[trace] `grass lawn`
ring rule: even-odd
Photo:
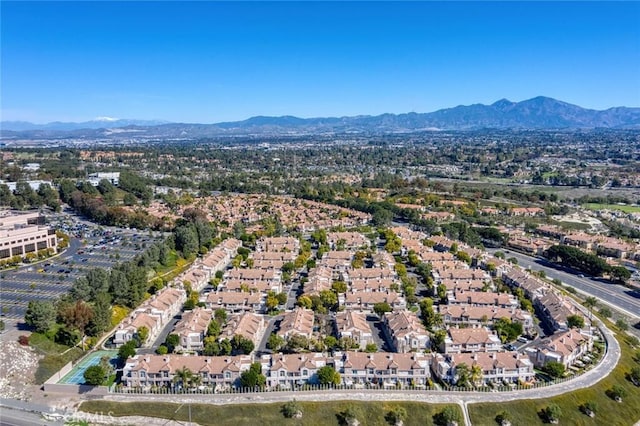
[[[420,425],[433,425],[433,416],[441,411],[446,405],[407,402],[330,401],[332,402],[299,402],[303,412],[302,419],[286,419],[280,411],[284,403],[268,404],[208,405],[204,404],[191,404],[192,421],[205,425],[218,425],[222,426],[249,425],[258,423],[262,426],[299,425],[340,425],[339,414],[351,405],[358,411],[358,418],[361,425],[374,426],[390,425],[384,418],[390,410],[398,406],[404,407],[408,415],[404,423],[405,426]],[[120,403],[96,400],[82,403],[80,410],[88,412],[110,412],[115,416],[143,415],[184,421],[188,421],[188,408],[186,404],[176,412],[180,405],[169,403]],[[456,404],[455,408],[462,417],[460,409]]]
[[[32,333],[30,337],[29,344],[40,354],[45,356],[39,360],[38,367],[35,373],[35,383],[42,384],[65,365],[69,362],[79,359],[84,353],[80,348],[75,347],[71,349],[67,346],[58,344],[48,339],[45,335],[38,333]]]
[[[619,338],[622,353],[619,364],[610,375],[599,382],[593,388],[583,389],[551,398],[497,403],[469,404],[469,409],[472,425],[497,425],[495,418],[500,411],[504,410],[510,413],[513,426],[520,426],[540,424],[544,423],[537,413],[553,402],[561,408],[560,424],[573,425],[605,425],[609,426],[626,425],[632,425],[640,419],[640,387],[636,387],[624,376],[635,366],[640,366],[640,362],[633,360],[634,353],[638,350],[633,348],[627,343],[625,339]],[[616,384],[624,387],[627,393],[622,403],[616,402],[607,396],[605,392]],[[592,418],[588,417],[579,410],[579,405],[589,401],[594,402],[597,407],[596,416]],[[609,324],[609,328],[616,328]]]
[[[614,210],[618,210],[622,211],[626,213],[636,213],[640,212],[640,206],[623,205],[613,204],[586,203],[581,207],[593,210],[601,210],[605,209]]]

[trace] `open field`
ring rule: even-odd
[[[387,402],[337,401],[335,402],[298,402],[303,412],[302,419],[286,419],[281,412],[282,404],[253,404],[221,405],[191,404],[192,421],[204,425],[216,425],[223,426],[248,425],[259,423],[264,426],[297,425],[341,425],[340,413],[350,406],[356,409],[361,425],[374,426],[390,425],[384,418],[390,410],[396,407],[404,407],[408,415],[404,423],[405,426],[418,425],[433,425],[433,416],[441,411],[446,405],[406,402]],[[187,421],[189,413],[187,405],[167,403],[119,403],[99,400],[85,402],[79,407],[82,411],[98,413],[110,413],[114,416],[148,416]],[[459,406],[452,405],[458,412],[462,416]]]
[[[640,206],[612,204],[587,203],[583,205],[583,209],[584,208],[592,210],[605,210],[603,209],[612,210],[617,210],[622,211],[626,213],[636,213],[640,212]]]
[[[495,418],[500,411],[504,410],[510,413],[513,426],[524,426],[544,423],[538,414],[543,409],[553,402],[561,408],[560,424],[575,425],[632,425],[640,419],[640,387],[635,387],[625,376],[635,366],[640,366],[640,360],[634,360],[634,355],[640,349],[631,347],[625,338],[618,338],[622,351],[619,364],[610,375],[589,389],[582,389],[552,398],[495,403],[469,404],[470,419],[474,425],[497,425]],[[616,402],[606,395],[606,391],[615,385],[619,385],[625,388],[627,394],[621,403]],[[579,408],[582,403],[593,401],[597,407],[596,417],[591,418],[581,412]],[[614,328],[610,323],[609,327]]]

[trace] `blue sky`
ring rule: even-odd
[[[431,111],[462,104],[491,103],[503,97],[518,102],[541,94],[597,110],[615,106],[640,106],[640,2],[469,2],[348,3],[150,2],[1,2],[1,107],[3,120],[52,121],[82,121],[101,116],[208,123],[243,119],[256,115],[333,116]]]

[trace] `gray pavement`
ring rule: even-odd
[[[54,411],[49,406],[22,401],[2,398],[0,401],[0,426],[25,426],[48,425],[62,425],[65,423],[61,420],[55,421],[45,419],[41,413],[50,413]]]
[[[594,385],[609,374],[616,366],[620,357],[620,347],[612,332],[606,328],[595,319],[608,343],[607,350],[600,363],[580,376],[561,383],[538,388],[500,392],[478,392],[473,390],[460,392],[444,391],[402,390],[391,389],[377,390],[344,390],[336,389],[315,391],[311,392],[299,391],[272,392],[243,394],[171,395],[135,395],[109,394],[105,399],[123,402],[148,401],[158,401],[179,403],[198,402],[211,404],[268,403],[288,401],[294,398],[301,401],[351,400],[384,401],[400,400],[407,401],[417,401],[435,403],[468,403],[501,402],[525,399],[546,398],[563,394],[577,389],[588,388]]]
[[[552,264],[544,259],[533,257],[509,250],[507,254],[505,250],[495,249],[488,249],[489,252],[504,251],[507,258],[514,257],[518,260],[518,264],[523,267],[536,271],[544,271],[547,277],[551,279],[557,278],[562,281],[564,285],[569,285],[585,293],[597,297],[600,302],[604,302],[615,308],[622,310],[627,315],[640,319],[640,299],[632,296],[629,289],[621,285],[577,275],[558,269]]]

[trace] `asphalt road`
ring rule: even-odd
[[[170,320],[163,328],[155,339],[153,343],[148,347],[142,348],[137,350],[137,354],[154,354],[157,348],[165,342],[167,337],[174,329],[176,325],[182,317],[181,313],[179,313]]]
[[[569,285],[573,287],[623,311],[630,316],[640,319],[640,298],[632,297],[630,289],[621,285],[584,277],[584,278],[556,268],[544,259],[536,258],[509,250],[507,254],[505,250],[495,249],[488,249],[489,252],[501,251],[505,252],[507,258],[514,257],[518,260],[518,264],[523,267],[536,271],[543,270],[548,278],[561,280],[565,285]]]
[[[2,408],[2,412],[0,414],[0,426],[31,426],[50,425],[55,424],[62,425],[64,422],[52,422],[45,420],[42,416],[32,413],[15,410],[6,408]]]
[[[51,425],[62,425],[65,423],[61,420],[55,421],[45,419],[41,413],[51,413],[51,408],[47,406],[28,402],[1,398],[0,401],[0,426],[28,426]]]

